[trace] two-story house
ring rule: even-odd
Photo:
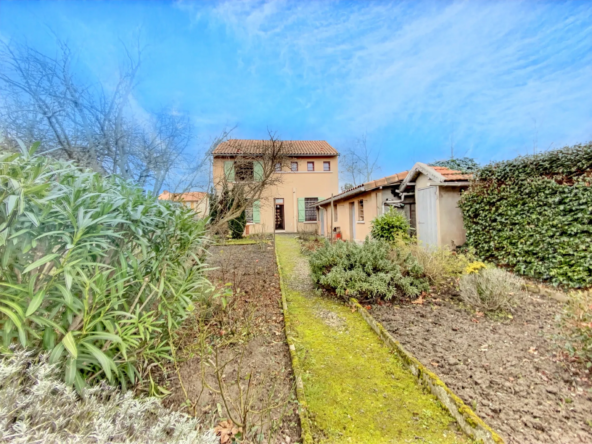
[[[316,203],[338,192],[338,152],[325,141],[283,141],[284,150],[283,154],[287,159],[273,174],[280,175],[275,183],[264,190],[260,200],[247,210],[247,234],[254,233],[316,231],[318,227]],[[214,184],[219,184],[224,176],[228,182],[243,180],[244,162],[240,161],[240,170],[234,166],[238,156],[248,153],[256,164],[257,152],[261,153],[267,143],[272,141],[232,139],[219,144],[213,151],[213,174]],[[257,173],[257,164],[248,170]]]

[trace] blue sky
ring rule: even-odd
[[[592,2],[528,1],[415,1],[411,2],[265,1],[142,2],[122,1],[0,1],[0,39],[23,39],[45,51],[55,51],[51,30],[70,42],[79,56],[77,70],[108,84],[114,77],[121,55],[121,41],[129,44],[138,33],[148,48],[134,99],[138,110],[159,110],[163,105],[191,116],[197,128],[196,154],[213,136],[234,125],[234,138],[264,138],[269,127],[285,139],[325,139],[339,150],[352,145],[355,139],[366,133],[369,146],[380,151],[382,176],[409,168],[416,161],[426,162],[449,157],[452,142],[457,156],[469,155],[481,162],[509,158],[529,152],[592,140]]]

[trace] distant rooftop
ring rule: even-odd
[[[284,154],[294,156],[336,156],[340,153],[336,150],[324,140],[313,141],[299,140],[289,141],[277,141],[284,145]],[[261,154],[264,148],[270,146],[272,142],[267,140],[230,139],[219,144],[213,151],[213,155],[218,156],[228,155],[233,156],[243,154]]]

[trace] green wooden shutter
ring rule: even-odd
[[[298,221],[301,222],[305,222],[305,199],[303,198],[298,198]]]
[[[253,203],[253,223],[260,223],[260,201],[258,200]]]
[[[253,162],[254,174],[254,180],[257,181],[262,181],[264,177],[264,174],[262,162],[258,161]]]
[[[227,181],[231,181],[231,182],[235,180],[235,173],[234,162],[232,161],[225,161],[224,164],[224,170],[225,176]]]

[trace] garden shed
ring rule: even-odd
[[[416,215],[416,232],[418,240],[426,246],[432,247],[447,246],[451,248],[464,244],[466,240],[466,234],[464,226],[462,213],[458,205],[462,192],[469,187],[472,175],[444,167],[430,166],[424,163],[418,162],[413,167],[398,188],[398,193],[403,197],[410,195],[414,195]]]

